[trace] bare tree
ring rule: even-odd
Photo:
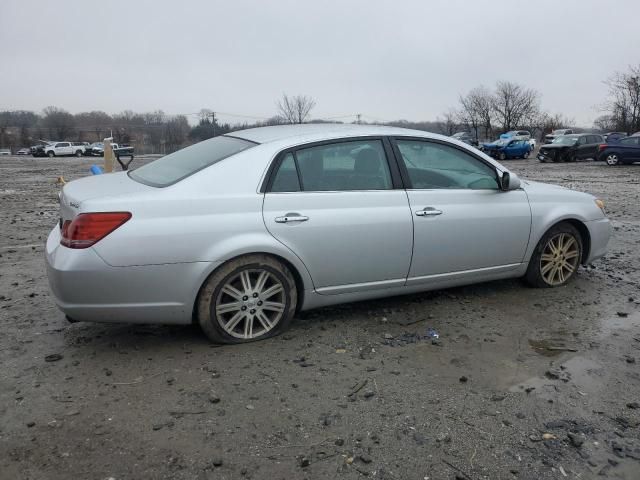
[[[42,122],[44,127],[49,128],[49,135],[58,139],[59,140],[64,140],[73,132],[75,125],[75,119],[69,112],[54,106],[48,106],[43,111],[44,116]]]
[[[295,123],[301,124],[305,122],[309,115],[311,110],[315,107],[316,103],[311,97],[304,95],[298,95],[290,97],[285,94],[282,97],[277,103],[279,115],[288,123],[294,124]]]
[[[438,133],[449,136],[453,135],[458,130],[459,126],[459,113],[453,110],[449,110],[448,112],[444,113],[442,119],[439,118],[436,120]]]
[[[492,136],[493,104],[493,98],[491,93],[485,86],[480,86],[473,89],[465,96],[460,96],[461,114],[465,124],[466,123],[475,129],[476,136],[479,137],[478,129],[483,128],[485,138]]]
[[[609,94],[604,106],[606,111],[611,118],[616,130],[623,131],[630,133],[640,130],[640,64],[629,68],[629,71],[625,73],[617,72],[605,82],[609,89]]]
[[[539,113],[539,94],[536,90],[530,89],[516,83],[505,81],[499,81],[496,85],[496,90],[493,96],[492,104],[494,117],[497,124],[505,131],[511,130],[519,127],[533,119]]]
[[[112,124],[112,117],[103,111],[92,111],[90,112],[83,112],[75,115],[76,124],[79,128],[81,132],[91,132],[95,141],[101,141],[106,136],[105,133],[108,132]]]
[[[604,132],[609,132],[617,130],[617,124],[616,119],[614,116],[607,114],[597,117],[594,121],[594,128],[595,128]]]

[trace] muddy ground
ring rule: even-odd
[[[608,257],[581,271],[577,279],[565,288],[534,290],[512,280],[330,308],[300,314],[286,335],[245,346],[215,347],[194,327],[70,324],[56,308],[47,288],[42,244],[58,217],[55,178],[62,174],[67,180],[87,175],[91,159],[44,159],[1,157],[0,166],[0,478],[5,479],[265,479],[371,478],[390,479],[453,479],[640,478],[640,260],[640,166],[612,168],[593,162],[542,165],[533,159],[507,162],[520,175],[594,193],[604,199],[615,227]],[[440,333],[437,342],[427,337],[429,327]]]

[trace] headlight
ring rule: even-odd
[[[605,211],[605,205],[603,201],[604,200],[599,199],[595,199],[595,202],[598,207],[599,208],[600,208],[603,213],[607,213]]]

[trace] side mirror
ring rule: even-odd
[[[503,172],[502,176],[500,178],[500,187],[502,191],[507,191],[509,190],[510,178],[510,173],[508,172]]]
[[[514,174],[505,171],[499,178],[499,182],[500,188],[503,191],[515,190],[520,188],[520,181],[518,177]]]

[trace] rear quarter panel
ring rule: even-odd
[[[88,200],[82,204],[83,211],[129,211],[133,214],[131,220],[92,247],[108,265],[117,266],[150,265],[193,262],[223,262],[240,255],[251,253],[270,253],[284,258],[298,270],[306,287],[311,288],[311,282],[303,262],[270,234],[265,227],[262,215],[263,194],[259,193],[259,185],[273,153],[269,148],[258,146],[213,165],[171,186],[135,195]]]

